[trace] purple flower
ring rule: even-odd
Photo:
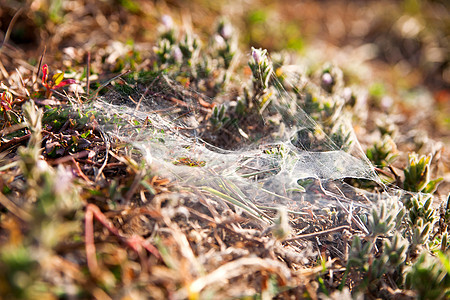
[[[221,27],[219,31],[219,34],[226,40],[230,39],[232,35],[233,31],[233,30],[232,26],[228,23],[224,23]]]
[[[333,79],[330,73],[326,72],[328,73],[323,73],[321,80],[322,80],[322,84],[326,86],[331,86],[333,83]]]
[[[215,42],[220,49],[225,48],[226,44],[225,40],[224,39],[221,35],[215,35],[214,38]]]
[[[174,62],[181,63],[183,59],[183,55],[179,47],[178,46],[174,46],[171,52],[172,57],[176,61]]]
[[[252,56],[255,62],[255,63],[259,65],[261,62],[262,57],[261,57],[262,55],[261,54],[262,50],[260,49],[256,49],[252,47]]]
[[[167,31],[168,31],[174,28],[173,27],[174,23],[172,18],[168,15],[163,15],[161,18],[161,22]]]
[[[343,94],[343,98],[347,101],[349,101],[351,98],[353,93],[352,92],[351,88],[347,87],[345,89],[344,87]]]

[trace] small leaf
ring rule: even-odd
[[[439,251],[438,250],[437,255],[438,257],[444,267],[447,272],[447,274],[450,274],[450,261],[448,257],[443,253]]]
[[[55,86],[57,86],[61,83],[64,78],[64,74],[61,72],[57,72],[59,73],[54,74],[52,78],[53,81]]]
[[[77,83],[76,82],[76,80],[72,79],[66,79],[62,81],[58,84],[53,87],[57,88],[62,87],[66,85],[73,84]]]
[[[443,179],[442,177],[434,180],[431,180],[426,186],[423,191],[423,192],[428,193],[433,193],[436,189],[438,185]]]

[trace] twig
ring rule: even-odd
[[[387,167],[391,170],[392,174],[380,168],[376,167],[374,167],[374,169],[375,171],[384,175],[388,177],[393,178],[393,176],[395,180],[396,175],[394,171],[393,171],[391,166],[389,166]]]
[[[145,173],[145,171],[141,170],[136,174],[132,184],[131,185],[124,198],[124,202],[127,204],[129,203],[132,197],[135,193],[137,189],[138,188],[142,178],[144,177]]]
[[[15,160],[7,164],[0,167],[0,172],[2,172],[14,167],[18,166],[19,164],[19,160]]]
[[[402,182],[400,177],[395,171],[391,165],[388,165],[388,167],[392,173],[395,179],[396,183],[397,186],[401,188],[402,188]]]
[[[279,275],[280,280],[287,281],[290,277],[290,273],[288,268],[280,262],[276,260],[265,258],[265,259],[257,257],[243,257],[224,264],[206,275],[198,278],[189,285],[189,291],[195,295],[200,293],[206,286],[213,286],[216,288],[221,285],[226,284],[232,278],[237,277],[250,272],[270,270],[270,272]]]
[[[3,129],[4,130],[0,130],[0,137],[14,132],[27,127],[27,124],[25,122],[21,122],[23,123],[15,124],[13,125]]]
[[[44,49],[39,61],[38,67],[37,69],[36,76],[33,80],[33,86],[39,76],[41,69],[42,64],[46,51],[46,46],[44,46]]]
[[[131,70],[127,70],[116,76],[108,80],[99,87],[89,98],[91,100],[97,97],[98,93],[105,87],[114,80],[131,72]]]
[[[20,69],[16,68],[16,74],[18,75],[21,85],[22,89],[24,90],[27,97],[30,98],[30,94],[28,90],[26,89],[24,80],[23,79],[22,75],[19,70]]]
[[[177,104],[178,105],[185,107],[189,109],[191,109],[191,105],[183,101],[171,96],[163,96],[165,99],[173,102]],[[198,107],[199,110],[205,113],[210,113],[210,109],[207,109],[201,106],[202,107]]]
[[[78,163],[73,156],[72,158],[71,156],[71,161],[72,161],[79,176],[83,179],[89,184],[93,184],[93,183],[82,171]]]
[[[4,78],[8,80],[9,83],[9,75],[6,69],[0,59],[0,70]],[[0,51],[0,55],[1,57],[1,53]]]
[[[90,89],[90,67],[91,57],[91,53],[89,50],[87,53],[87,62],[86,79],[87,84],[86,89],[86,94],[89,95]]]
[[[16,137],[5,143],[1,145],[0,146],[0,152],[2,152],[12,147],[25,142],[30,138],[31,134],[27,134],[25,135],[20,137]]]
[[[19,218],[25,221],[30,221],[33,217],[27,212],[22,209],[0,192],[0,204],[1,204],[9,211]]]
[[[341,231],[345,229],[349,230],[352,228],[351,227],[347,225],[343,225],[335,228],[330,229],[312,233],[300,235],[293,238],[285,239],[284,242],[288,242],[295,241],[301,239],[307,239],[323,235],[325,235],[336,232]]]
[[[104,168],[105,168],[108,160],[108,155],[110,148],[110,143],[107,137],[106,138],[104,134],[101,130],[100,133],[102,137],[105,142],[106,146],[105,157],[102,165],[98,171],[98,173],[95,178],[95,181],[97,181],[102,173]]]
[[[147,87],[146,89],[140,98],[136,106],[135,111],[139,111],[138,110],[142,101],[149,91],[150,89],[159,77],[159,74]]]
[[[13,27],[15,22],[22,11],[23,11],[23,7],[22,7],[15,13],[8,26],[7,30],[5,34],[4,39],[1,46],[0,47],[0,55],[4,46],[7,42],[8,41]]]

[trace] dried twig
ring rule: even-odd
[[[161,256],[156,248],[147,241],[140,236],[136,235],[129,237],[124,237],[119,231],[112,223],[100,210],[96,205],[92,204],[88,204],[86,208],[85,219],[85,233],[86,253],[88,266],[89,270],[95,274],[98,268],[98,264],[96,259],[93,229],[93,218],[97,219],[102,225],[134,251],[141,257],[142,257],[141,249],[145,249],[159,259],[161,259]]]
[[[87,53],[87,58],[86,81],[86,94],[89,95],[90,89],[90,71],[91,57],[91,53],[89,50]]]
[[[0,47],[0,54],[2,53],[2,49],[9,39],[12,29],[15,23],[15,22],[23,10],[23,7],[22,7],[15,13],[9,24],[6,32],[1,46]]]
[[[308,239],[319,236],[326,235],[344,230],[351,230],[351,227],[348,225],[344,225],[342,226],[341,226],[318,232],[310,233],[301,235],[291,238],[285,239],[284,242],[289,242],[301,239]]]
[[[31,221],[32,217],[29,213],[24,210],[9,199],[2,193],[0,191],[0,204],[2,205],[9,211],[19,218],[25,221]]]

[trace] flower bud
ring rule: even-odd
[[[252,47],[252,56],[256,64],[261,64],[262,56],[265,55],[264,51],[262,51],[261,47],[260,49],[256,49]]]
[[[171,55],[176,63],[181,63],[183,59],[183,55],[179,47],[178,46],[174,46],[171,51]]]
[[[326,72],[328,73],[323,73],[321,80],[322,80],[322,85],[327,86],[331,86],[333,83],[333,79],[330,73]]]
[[[164,27],[165,30],[168,31],[173,29],[174,25],[173,19],[168,15],[163,15],[161,18],[161,22]]]
[[[227,40],[231,38],[233,33],[233,29],[231,25],[228,23],[224,22],[224,24],[223,22],[219,28],[219,32],[220,36]]]

